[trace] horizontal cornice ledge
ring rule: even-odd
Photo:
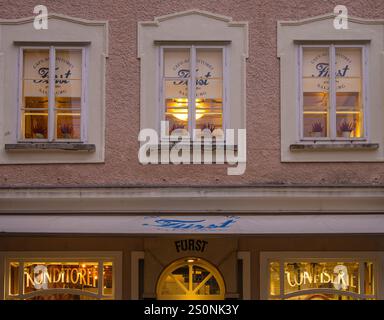
[[[116,187],[112,188],[41,188],[37,189],[9,188],[0,189],[0,214],[19,213],[43,214],[62,213],[145,213],[153,214],[162,213],[228,213],[232,214],[249,213],[269,213],[273,214],[290,213],[384,213],[384,187],[241,187],[221,187],[217,188],[207,187],[183,187],[123,188]]]

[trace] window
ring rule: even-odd
[[[151,129],[156,130],[159,136],[169,133],[161,130],[161,120],[169,120],[169,131],[175,131],[179,135],[187,131],[192,138],[194,129],[200,129],[203,136],[209,131],[215,136],[223,136],[223,131],[227,129],[246,129],[246,60],[248,56],[248,22],[233,21],[232,18],[200,10],[188,10],[159,17],[155,17],[153,21],[138,22],[138,55],[140,62],[140,129]]]
[[[49,14],[49,29],[37,33],[34,27],[34,17],[0,21],[0,46],[2,50],[0,60],[0,112],[2,120],[0,126],[0,164],[88,163],[104,163],[105,137],[105,69],[108,56],[108,23],[104,21],[91,21],[69,17],[64,15]]]
[[[120,268],[121,258],[119,254],[115,253],[110,253],[106,256],[91,256],[86,253],[81,257],[76,254],[71,255],[67,253],[58,255],[52,254],[42,256],[37,254],[27,253],[27,257],[20,258],[20,256],[10,254],[6,259],[6,285],[5,287],[6,299],[47,300],[82,300],[105,299],[116,299],[121,286],[115,279],[120,277]]]
[[[197,300],[223,300],[225,296],[225,287],[223,279],[221,275],[217,269],[209,263],[199,258],[192,258],[181,259],[173,263],[164,270],[160,276],[157,286],[157,299],[162,300]]]
[[[85,85],[85,48],[60,48],[52,46],[48,48],[20,48],[20,66],[22,77],[19,90],[20,94],[20,140],[37,141],[80,141],[85,139],[83,131],[85,116],[85,98],[83,89]]]
[[[277,54],[280,61],[280,120],[281,162],[384,162],[384,135],[382,121],[384,117],[382,80],[382,71],[377,67],[382,61],[382,48],[384,44],[384,35],[383,22],[378,20],[373,23],[359,18],[349,18],[348,30],[339,30],[334,28],[334,13],[296,21],[279,21],[277,29]]]
[[[226,67],[225,58],[225,47],[209,47],[191,46],[177,47],[175,46],[167,47],[162,46],[160,50],[161,67],[161,73],[160,96],[162,97],[161,108],[161,119],[168,121],[170,133],[176,130],[181,130],[188,133],[192,136],[194,128],[201,130],[200,135],[208,131],[217,137],[223,137],[223,125],[224,109],[225,102],[224,71]]]
[[[366,64],[365,46],[344,45],[310,46],[302,45],[300,49],[301,81],[300,91],[301,122],[301,135],[302,139],[317,140],[353,140],[365,138],[366,129],[364,112],[366,105],[364,80],[365,82],[364,72]]]
[[[378,269],[377,256],[368,254],[353,253],[352,257],[342,253],[281,253],[263,253],[262,268],[266,268],[268,276],[265,289],[267,292],[262,293],[265,299],[310,300],[342,300],[373,299],[377,299],[377,275]]]

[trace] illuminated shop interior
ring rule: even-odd
[[[115,295],[114,292],[114,270],[113,263],[108,261],[98,262],[91,262],[87,261],[81,262],[67,262],[41,261],[25,262],[13,261],[9,263],[9,280],[8,297],[12,299],[41,300],[82,300],[105,299],[113,299]]]
[[[185,258],[174,262],[163,271],[158,281],[157,288],[157,299],[162,300],[223,300],[225,295],[225,287],[223,278],[217,268],[203,259],[191,257],[192,258]]]
[[[371,299],[375,299],[374,276],[374,266],[372,262],[315,261],[273,261],[269,263],[269,299],[300,300],[344,300]]]

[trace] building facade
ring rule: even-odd
[[[173,2],[137,1],[92,2],[86,1],[46,2],[47,23],[44,27],[44,10],[32,1],[0,1],[0,299],[276,299],[325,300],[384,299],[384,127],[383,87],[384,7],[382,1],[345,1],[343,9],[331,1],[316,5],[311,1],[245,1],[205,2],[198,0]]]

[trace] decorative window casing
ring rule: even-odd
[[[280,60],[281,82],[280,86],[281,98],[281,161],[286,162],[355,162],[384,161],[384,134],[381,123],[384,116],[382,105],[384,98],[380,84],[382,75],[381,64],[381,55],[384,45],[383,20],[367,20],[349,17],[348,31],[335,29],[333,23],[335,15],[331,14],[298,21],[278,21],[277,53]]]
[[[274,300],[278,299],[297,300],[345,300],[368,299],[378,299],[382,293],[382,289],[379,284],[380,283],[379,276],[382,271],[381,261],[383,257],[380,253],[356,252],[349,253],[339,252],[292,252],[268,253],[266,252],[261,254],[261,298]]]
[[[208,129],[218,134],[225,129],[245,129],[245,103],[246,75],[245,71],[246,59],[248,55],[248,24],[244,22],[234,22],[231,18],[199,10],[191,10],[154,18],[152,21],[138,23],[138,55],[141,67],[140,114],[140,129],[152,128],[158,131],[160,137],[160,120],[170,120],[170,129],[184,129],[192,134],[192,129]],[[195,69],[190,66],[195,65]]]
[[[104,162],[105,119],[105,65],[108,54],[108,23],[104,21],[89,21],[51,13],[48,18],[48,29],[43,31],[33,29],[34,17],[14,20],[0,20],[1,45],[0,60],[0,111],[3,115],[0,121],[0,163],[9,164],[50,163],[91,163]]]
[[[121,299],[121,253],[115,252],[95,252],[91,253],[87,252],[48,252],[22,252],[20,253],[5,253],[5,285],[4,289],[5,295],[5,299],[62,300]]]

